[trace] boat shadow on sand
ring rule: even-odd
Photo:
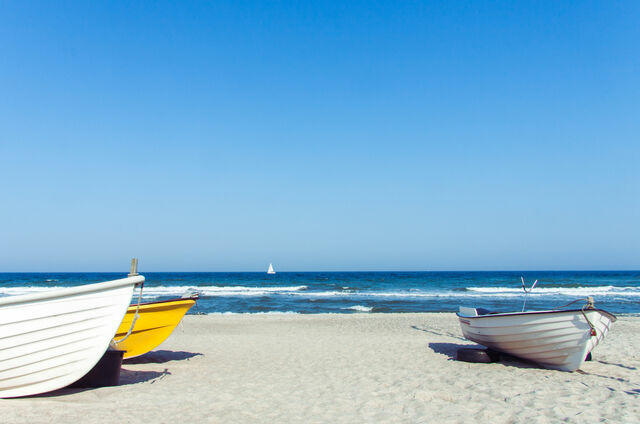
[[[481,345],[430,342],[429,346],[435,353],[439,353],[448,356],[448,360],[457,360],[456,357],[457,350],[461,348],[476,348],[480,350],[487,349]],[[500,353],[500,359],[496,362],[506,366],[536,369],[546,371],[545,368],[535,363],[504,353]],[[629,382],[624,378],[604,375],[579,369],[576,373],[624,382]],[[604,365],[620,367],[631,370],[635,370],[638,368],[620,364],[597,360],[593,361]]]
[[[446,355],[449,360],[456,360],[456,354],[458,349],[465,348],[476,348],[480,350],[485,350],[483,346],[471,344],[441,343],[432,342],[428,345],[434,352]],[[504,353],[500,353],[500,359],[496,362],[505,366],[509,366],[521,368],[525,368],[542,369],[539,365]]]
[[[121,367],[119,381],[119,386],[134,384],[145,382],[150,382],[150,384],[153,384],[157,381],[161,380],[165,377],[171,374],[166,367],[162,372],[156,371],[151,371],[129,370]]]
[[[166,368],[162,371],[126,369],[127,365],[148,364],[162,364],[173,361],[188,360],[194,357],[201,356],[204,354],[183,351],[179,351],[159,350],[160,351],[153,351],[139,357],[124,360],[120,369],[119,380],[118,386],[123,386],[147,382],[151,384],[161,380],[167,376],[171,376],[171,372]],[[26,397],[23,398],[58,397],[70,395],[90,390],[94,390],[98,387],[67,387],[54,391]]]
[[[457,360],[457,350],[463,348],[476,348],[480,350],[486,349],[485,347],[477,344],[465,343],[467,344],[439,342],[430,342],[429,346],[434,352],[446,355],[449,360]],[[509,366],[523,368],[542,369],[538,364],[504,353],[500,353],[500,358],[497,362],[505,366]],[[414,325],[410,327],[415,330],[464,341],[468,341],[465,338],[446,331],[436,331],[426,328],[422,328]]]
[[[166,367],[162,372],[156,371],[137,371],[121,368],[119,378],[119,385],[110,387],[115,387],[141,383],[150,381],[150,385],[162,379],[166,376],[171,374]],[[66,387],[54,391],[35,395],[18,398],[16,399],[43,398],[61,397],[75,394],[87,391],[99,389],[101,387],[84,387],[80,388],[70,387]]]
[[[184,351],[156,350],[137,357],[123,360],[123,366],[137,364],[160,364],[175,361],[188,360],[195,357],[204,355],[201,353],[197,353]]]

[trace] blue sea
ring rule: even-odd
[[[143,290],[143,301],[163,300],[178,297],[190,290],[199,292],[201,297],[190,313],[299,313],[303,314],[332,313],[440,312],[457,310],[459,305],[482,307],[497,311],[512,311],[522,309],[523,293],[520,277],[524,277],[528,288],[537,279],[537,285],[527,297],[527,309],[550,309],[590,295],[594,297],[596,306],[617,314],[640,314],[640,271],[532,271],[528,272],[284,272],[273,275],[262,273],[210,273],[156,272],[144,273],[146,280]],[[124,273],[0,273],[0,296],[17,295],[126,277]]]

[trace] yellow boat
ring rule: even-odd
[[[192,297],[145,303],[141,303],[139,307],[139,316],[130,335],[122,340],[128,333],[135,316],[137,305],[130,306],[114,338],[117,342],[117,349],[126,351],[123,358],[133,358],[144,354],[154,349],[167,339],[182,319],[185,314],[196,302],[198,295],[190,296]]]

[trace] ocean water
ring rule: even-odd
[[[143,290],[143,301],[161,300],[179,297],[187,291],[199,291],[201,298],[189,313],[364,313],[457,311],[459,306],[482,307],[497,311],[513,311],[522,309],[523,293],[520,277],[524,277],[528,287],[537,279],[538,283],[527,298],[527,309],[550,309],[590,295],[594,297],[596,306],[617,314],[640,314],[640,271],[536,271],[532,272],[286,272],[270,275],[263,273],[144,273],[146,280]],[[125,277],[124,273],[0,273],[0,296],[16,295]]]

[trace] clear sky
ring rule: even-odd
[[[427,1],[203,2],[0,2],[0,271],[127,271],[129,258],[136,255],[145,271],[263,271],[271,261],[278,270],[439,270],[640,269],[640,1],[533,2]]]

